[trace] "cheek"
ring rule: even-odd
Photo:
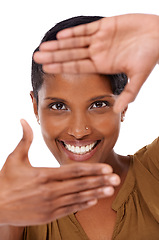
[[[120,134],[119,133],[120,127],[120,114],[116,114],[112,112],[112,113],[107,114],[102,116],[98,116],[98,118],[94,119],[94,125],[96,129],[98,129],[99,132],[104,136],[108,137],[108,136],[113,138],[115,134],[116,135]]]
[[[64,126],[61,122],[49,115],[43,114],[41,112],[40,118],[40,122],[41,130],[44,140],[46,144],[52,153],[56,145],[56,140],[59,136],[62,131],[63,131],[64,127]]]
[[[68,117],[64,116],[56,116],[51,113],[46,113],[45,111],[41,111],[39,114],[41,130],[43,138],[45,142],[45,143],[51,152],[58,161],[60,152],[58,147],[57,140],[59,140],[60,137],[66,134],[68,125]],[[60,161],[59,163],[61,164]],[[61,156],[60,157],[61,159]]]
[[[44,137],[51,140],[52,139],[56,139],[57,136],[60,131],[59,124],[55,124],[57,123],[54,121],[50,121],[47,119],[48,120],[40,121],[41,129],[41,131]]]
[[[47,110],[40,109],[39,114],[41,129],[42,133],[46,138],[51,139],[56,139],[56,138],[59,134],[65,128],[65,124],[66,125],[64,120],[65,118],[61,116],[60,117],[52,114],[52,112],[50,112]]]

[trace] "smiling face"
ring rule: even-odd
[[[38,110],[35,98],[33,98],[34,110],[37,117],[39,118],[43,137],[46,144],[57,160],[62,165],[81,161],[94,163],[97,162],[106,163],[113,161],[114,155],[113,148],[118,137],[121,119],[121,115],[113,112],[113,107],[116,97],[112,92],[109,78],[104,76],[93,74],[76,75],[64,74],[62,75],[45,75],[44,82],[38,94]]]

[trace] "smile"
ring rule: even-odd
[[[96,141],[93,143],[88,145],[82,146],[76,146],[64,143],[65,148],[69,151],[75,154],[79,154],[81,155],[85,154],[89,152],[94,148],[97,143],[97,141]]]
[[[92,141],[88,140],[90,141],[59,141],[62,148],[69,158],[70,159],[74,161],[85,161],[89,159],[94,155],[98,148],[98,146],[101,141],[102,140],[96,140]]]

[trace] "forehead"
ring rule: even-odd
[[[95,74],[59,74],[55,75],[45,75],[43,84],[39,92],[39,95],[48,95],[52,96],[53,94],[56,95],[58,94],[62,97],[68,96],[68,95],[76,97],[80,97],[80,98],[88,96],[91,97],[95,95],[108,93],[112,95],[112,91],[110,82],[109,78],[103,75]]]

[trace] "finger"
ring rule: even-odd
[[[97,203],[97,199],[94,199],[86,202],[78,203],[71,205],[65,206],[58,208],[55,209],[54,207],[54,203],[50,202],[44,204],[43,207],[37,209],[38,220],[36,219],[29,219],[28,222],[25,224],[23,225],[28,225],[28,223],[29,221],[29,225],[34,225],[38,223],[39,224],[45,224],[49,222],[51,222],[60,218],[68,215],[75,212],[88,208],[96,204]],[[36,206],[35,207],[36,209]],[[35,213],[35,210],[34,211]],[[22,220],[21,221],[22,223]]]
[[[95,164],[79,163],[81,164],[77,164],[65,165],[58,168],[54,168],[50,169],[46,168],[34,168],[37,172],[37,176],[39,183],[45,183],[53,181],[61,181],[68,180],[76,178],[78,178],[86,176],[98,176],[106,174],[111,174],[113,171],[112,167],[110,165],[104,164]]]
[[[82,163],[78,164],[72,164],[69,166],[63,165],[65,166],[60,167],[54,176],[56,176],[56,179],[60,178],[58,177],[60,173],[64,176],[64,179],[68,179],[77,178],[85,176],[96,176],[104,174],[109,174],[113,172],[113,170],[111,166],[107,164],[93,164]]]
[[[61,181],[55,183],[55,180],[53,183],[51,182],[48,184],[42,185],[44,186],[40,188],[40,191],[44,193],[42,195],[44,200],[50,200],[58,198],[65,195],[69,195],[75,193],[81,193],[88,190],[99,189],[101,188],[110,186],[111,187],[115,187],[119,185],[120,184],[120,180],[119,176],[115,174],[110,174],[112,175],[106,175],[86,177],[81,177],[76,179],[66,180],[61,182]]]
[[[76,38],[64,39],[66,40],[60,39],[62,40],[56,40],[44,42],[40,45],[40,51],[52,51],[64,49],[71,49],[75,48],[88,47],[90,44],[90,37],[74,37]]]
[[[144,82],[146,81],[147,76],[143,76],[137,75],[131,78],[130,81],[125,87],[123,91],[119,96],[116,101],[114,105],[114,112],[119,113],[123,111],[123,109],[125,109],[129,103],[133,102],[135,99]]]
[[[57,63],[62,62],[66,62],[72,60],[80,59],[84,59],[89,57],[89,52],[87,48],[78,48],[78,49],[64,50],[61,51],[61,50],[54,52],[36,52],[34,55],[34,59],[37,63],[42,64]]]
[[[26,156],[28,156],[28,152],[33,139],[33,133],[31,128],[27,122],[23,119],[21,119],[21,122],[20,120],[23,130],[23,136],[21,140],[15,149],[12,154],[17,156],[18,157],[20,156],[21,158],[19,159],[25,159]]]
[[[47,73],[53,74],[68,73],[96,73],[98,72],[95,66],[91,60],[89,59],[83,59],[85,60],[75,61],[71,61],[64,63],[46,64],[43,65],[43,71]]]
[[[91,23],[79,25],[79,26],[71,28],[68,28],[58,32],[57,35],[57,39],[61,39],[73,37],[82,36],[86,36],[91,35],[98,31],[99,27],[100,29],[101,20],[97,20],[99,21],[95,21]]]
[[[62,207],[58,209],[52,211],[52,213],[50,210],[50,214],[49,218],[51,222],[52,221],[54,220],[68,215],[85,209],[91,207],[96,204],[98,203],[97,199],[93,199],[93,200],[87,202],[79,203],[67,206]],[[48,216],[46,219],[46,222],[48,222]]]
[[[64,182],[60,186],[60,184],[57,185],[58,191],[55,191],[54,189],[54,197],[58,197],[63,195],[67,195],[78,192],[81,193],[87,190],[98,189],[99,189],[110,186],[111,187],[115,187],[119,185],[120,184],[120,180],[119,176],[115,174],[110,174],[112,175],[108,175],[89,177],[83,177],[78,179],[72,180],[68,180]]]
[[[114,188],[109,186],[110,187],[105,187],[89,190],[82,192],[77,192],[73,194],[62,196],[61,198],[57,198],[59,199],[53,201],[53,205],[55,209],[60,208],[62,207],[71,205],[76,204],[82,203],[90,201],[94,199],[98,199],[112,196],[114,193]]]

